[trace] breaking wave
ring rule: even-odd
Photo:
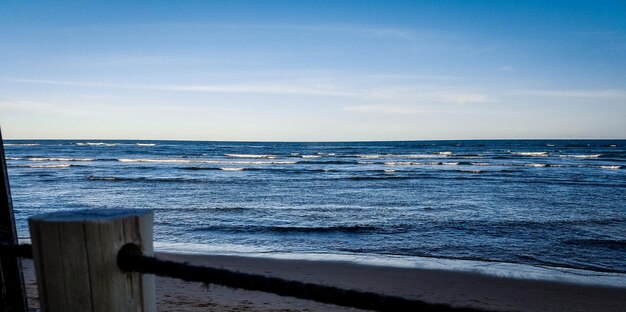
[[[119,181],[142,182],[193,182],[198,180],[185,178],[167,177],[162,178],[156,177],[154,178],[150,177],[126,177],[104,176],[88,176],[86,177],[88,180],[103,181]]]
[[[30,146],[30,147],[34,146],[38,146],[41,144],[31,143],[4,143],[4,146]]]
[[[66,161],[64,162],[71,161],[94,161],[94,159],[92,158],[75,158],[57,157],[31,157],[27,160],[34,161]]]
[[[220,170],[225,171],[242,171],[245,169],[243,168],[227,167],[222,167],[224,168],[219,168]]]
[[[513,155],[524,156],[539,157],[543,157],[548,156],[548,152],[512,152]]]
[[[12,166],[10,167],[25,168],[46,169],[64,169],[69,168],[73,165],[67,164],[59,164],[55,165],[28,165]]]
[[[193,229],[193,231],[206,232],[243,232],[266,233],[281,233],[286,234],[309,233],[373,233],[386,231],[385,228],[367,225],[349,225],[327,226],[246,226],[223,226],[218,226],[198,227]]]
[[[236,158],[261,158],[274,159],[278,157],[274,155],[264,154],[224,154],[224,156]]]
[[[218,164],[249,164],[253,165],[276,164],[295,164],[297,161],[247,161],[225,160],[212,160],[190,159],[133,159],[121,158],[116,160],[120,162],[131,163],[189,163],[195,163]]]
[[[602,157],[602,154],[593,154],[591,155],[560,155],[560,157],[569,158],[597,158]]]
[[[98,146],[113,147],[118,145],[117,143],[113,143],[97,142],[79,142],[75,144],[79,146]]]

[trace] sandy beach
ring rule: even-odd
[[[343,261],[325,261],[295,260],[219,255],[192,255],[168,253],[159,253],[158,258],[223,268],[243,272],[275,276],[287,279],[383,293],[435,303],[443,303],[457,307],[468,307],[500,311],[626,311],[626,288],[597,286],[549,281],[508,278],[465,272],[367,265]],[[159,311],[360,311],[298,299],[281,297],[267,293],[236,290],[211,285],[207,287],[200,283],[191,283],[169,278],[156,277],[157,306]],[[32,260],[24,260],[24,270],[30,307],[38,309],[36,282]]]

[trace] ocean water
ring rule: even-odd
[[[626,140],[533,140],[300,143],[137,141],[10,141],[4,141],[19,236],[28,238],[27,217],[57,210],[96,208],[128,208],[151,209],[155,212],[155,241],[162,246],[186,248],[221,253],[262,253],[382,255],[472,260],[626,273]]]

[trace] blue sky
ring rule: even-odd
[[[160,139],[309,141],[509,138],[626,138],[626,1],[160,1],[54,2],[0,1],[0,122],[5,138]]]

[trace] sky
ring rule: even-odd
[[[271,141],[336,141],[535,138],[626,138],[626,1],[184,1],[0,1],[0,124],[5,139],[140,139]]]

